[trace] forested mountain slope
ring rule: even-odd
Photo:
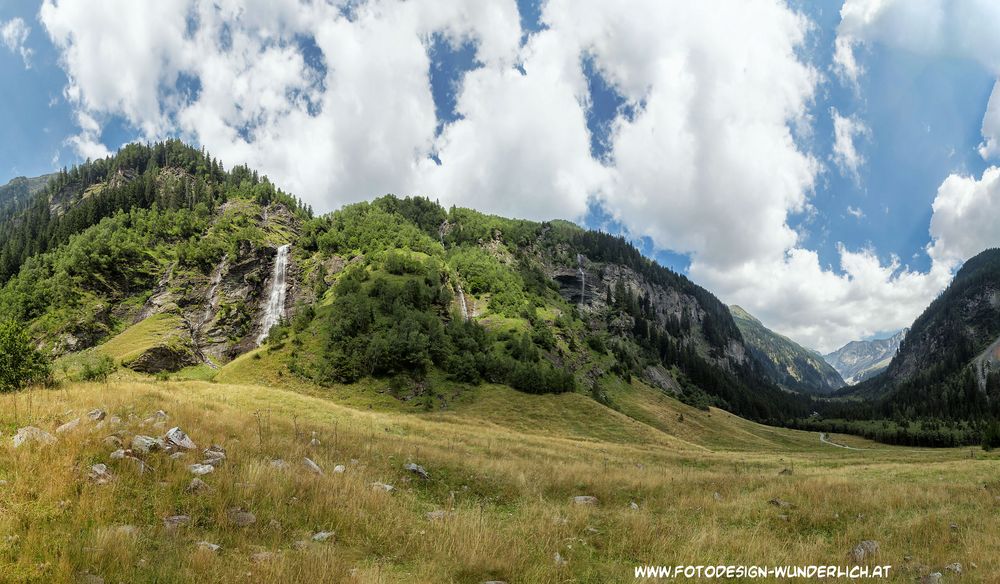
[[[739,306],[734,305],[729,308],[746,343],[770,379],[782,387],[799,392],[822,394],[829,393],[845,385],[841,375],[817,353],[801,346],[790,339],[767,328],[756,318]]]
[[[608,404],[606,386],[636,376],[687,402],[701,406],[715,404],[754,419],[776,421],[808,412],[807,400],[783,392],[770,382],[748,350],[726,306],[703,288],[645,258],[626,240],[559,221],[541,223],[489,216],[469,209],[445,209],[426,199],[389,197],[349,206],[321,218],[248,168],[225,169],[207,154],[174,141],[150,146],[129,145],[115,156],[59,173],[42,192],[5,210],[0,219],[0,310],[27,324],[40,347],[55,357],[106,343],[117,364],[152,373],[193,367],[218,367],[259,345],[268,311],[280,313],[279,326],[270,331],[269,351],[287,352],[291,365],[287,373],[319,383],[351,383],[374,377],[390,379],[403,399],[432,396],[442,382],[458,388],[486,381],[504,383],[527,392],[580,391]]]

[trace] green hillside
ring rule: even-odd
[[[793,341],[767,328],[756,318],[740,307],[735,305],[729,307],[734,319],[746,343],[764,366],[767,374],[775,383],[787,389],[808,393],[824,394],[829,393],[843,386],[844,382],[840,375],[817,353],[804,348]]]

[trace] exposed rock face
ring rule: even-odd
[[[877,339],[869,341],[852,341],[836,351],[822,357],[838,371],[847,383],[853,385],[873,376],[886,369],[898,350],[909,329],[904,329],[887,339]]]
[[[126,364],[129,369],[139,372],[152,374],[162,372],[173,372],[196,364],[200,362],[191,347],[180,343],[156,346],[145,351],[134,360]]]

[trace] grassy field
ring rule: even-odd
[[[980,451],[902,449],[842,436],[829,437],[858,451],[821,444],[818,434],[763,427],[717,410],[702,413],[641,385],[613,389],[617,412],[580,395],[530,396],[500,387],[483,387],[430,413],[390,406],[377,386],[323,389],[289,385],[279,378],[251,380],[252,363],[274,367],[266,355],[223,370],[215,382],[184,380],[160,382],[136,376],[0,396],[0,582],[128,582],[539,582],[632,582],[633,566],[645,564],[849,564],[848,551],[861,540],[878,540],[881,550],[874,563],[893,565],[890,581],[911,582],[932,571],[945,572],[945,582],[1000,582],[996,557],[1000,544],[1000,458]],[[177,460],[162,452],[145,455],[146,473],[131,460],[110,460],[112,434],[128,445],[135,434],[161,436],[172,426],[181,426],[199,447]],[[200,450],[215,443],[227,449],[226,463],[202,478],[210,489],[188,493],[190,464],[202,461]],[[31,424],[49,432],[78,416],[84,418],[75,429],[58,434],[55,444],[12,447],[11,435],[19,428]],[[101,485],[87,477],[93,464],[106,463],[112,480]],[[233,508],[251,512],[257,521],[241,528],[231,518]],[[163,520],[180,514],[191,518],[184,526],[168,529]],[[86,413],[96,407],[109,412],[102,424],[88,420]],[[411,461],[427,469],[426,481],[402,467]],[[574,505],[572,496],[596,496],[596,505]],[[325,474],[309,472],[303,458],[315,460]],[[963,564],[961,577],[943,569],[954,561]],[[202,540],[222,546],[217,552],[198,547]],[[322,531],[336,533],[325,542],[312,541]],[[159,409],[168,414],[166,420],[149,419]],[[376,482],[395,486],[391,493],[372,485]]]

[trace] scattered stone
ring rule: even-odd
[[[174,427],[167,431],[165,438],[166,442],[172,445],[185,450],[192,450],[197,449],[197,446],[185,432],[178,427]]]
[[[318,475],[322,475],[324,474],[322,470],[314,461],[305,456],[304,461],[305,466],[312,472]]]
[[[950,525],[950,529],[953,531],[957,531],[959,529],[959,525],[955,523],[951,523]]]
[[[568,562],[561,555],[557,550],[554,555],[554,561],[557,566],[562,566],[567,564]]]
[[[89,473],[89,479],[98,484],[106,484],[112,480],[113,476],[108,470],[107,466],[103,463],[93,464]]]
[[[161,439],[143,435],[137,435],[133,437],[131,444],[131,449],[134,451],[144,453],[148,453],[165,449],[165,444]]]
[[[373,482],[371,484],[374,490],[380,490],[388,493],[394,491],[394,486],[387,484],[379,482]]]
[[[338,474],[343,473],[346,471],[346,467],[343,465],[336,465],[333,470],[333,473],[337,473]]]
[[[185,489],[186,492],[191,493],[197,493],[206,491],[211,490],[210,486],[202,480],[196,477],[191,480],[191,481]]]
[[[421,466],[414,463],[406,463],[403,468],[417,475],[422,479],[425,480],[429,479],[429,476],[426,470]]]
[[[19,428],[13,439],[13,444],[14,448],[18,448],[22,445],[28,442],[34,442],[45,445],[51,444],[56,442],[56,438],[47,432],[36,427],[32,426]]]
[[[170,459],[176,460],[184,458],[188,455],[187,454],[186,452],[176,452],[170,455]]]
[[[312,541],[317,542],[326,542],[332,539],[335,539],[335,535],[334,532],[321,531],[317,533],[312,536]]]
[[[311,437],[311,439],[309,445],[313,447],[317,447],[321,445],[321,443],[318,439],[317,437],[317,433],[313,430]]]
[[[187,525],[190,521],[190,517],[186,515],[176,515],[167,517],[163,520],[165,528],[170,529],[176,529],[183,526]]]
[[[201,476],[214,472],[215,468],[211,465],[201,464],[196,463],[188,466],[189,471],[193,474]]]
[[[863,563],[867,560],[871,559],[879,553],[879,542],[872,540],[863,540],[854,547],[849,554],[851,558],[855,563],[859,564]]]
[[[117,436],[111,435],[104,438],[103,443],[108,446],[121,449],[123,446],[122,440]]]
[[[943,580],[943,575],[939,572],[933,572],[921,578],[920,583],[923,584],[941,584]]]
[[[56,434],[60,434],[74,430],[80,423],[80,418],[76,418],[59,426],[55,431]]]
[[[87,417],[92,421],[97,422],[104,420],[106,416],[106,412],[101,409],[94,409],[87,413]]]
[[[134,456],[125,453],[124,460],[130,461],[133,465],[137,467],[139,474],[143,474],[148,470],[146,469],[153,470],[145,462],[138,458]]]
[[[255,524],[257,520],[256,517],[253,513],[237,508],[233,508],[227,512],[227,516],[230,522],[239,527],[246,527]]]
[[[962,564],[957,562],[946,565],[944,569],[947,571],[957,574],[962,574]]]
[[[210,447],[206,448],[203,452],[204,457],[208,460],[226,460],[226,452],[224,448],[220,446],[216,445],[211,445]]]
[[[770,500],[769,499],[768,503],[774,506],[781,508],[792,508],[792,503],[782,500],[778,498],[774,498]]]
[[[306,540],[296,540],[292,545],[293,549],[301,551],[307,548],[310,544],[310,542]]]
[[[111,416],[108,420],[111,424],[116,425],[118,425],[122,423],[122,419],[118,416]]]
[[[207,541],[200,541],[195,544],[198,549],[207,551],[215,553],[221,549],[221,546],[217,544],[211,543]]]
[[[598,499],[593,496],[575,496],[571,499],[575,505],[595,505],[598,503]]]
[[[629,504],[629,508],[632,510],[637,510],[640,508],[638,504],[636,502],[632,501]]]
[[[714,492],[713,495],[714,500],[717,501],[722,501],[723,498],[719,492]]]
[[[114,460],[120,460],[125,458],[126,454],[124,450],[119,448],[110,454],[110,458]]]
[[[272,561],[275,557],[275,552],[265,551],[256,553],[251,556],[251,561],[254,563],[264,563]]]
[[[278,469],[284,469],[288,467],[287,462],[281,459],[273,459],[270,463],[270,467]]]
[[[442,520],[446,518],[447,512],[443,510],[433,510],[435,511],[427,512],[426,516],[428,520],[433,521]]]

